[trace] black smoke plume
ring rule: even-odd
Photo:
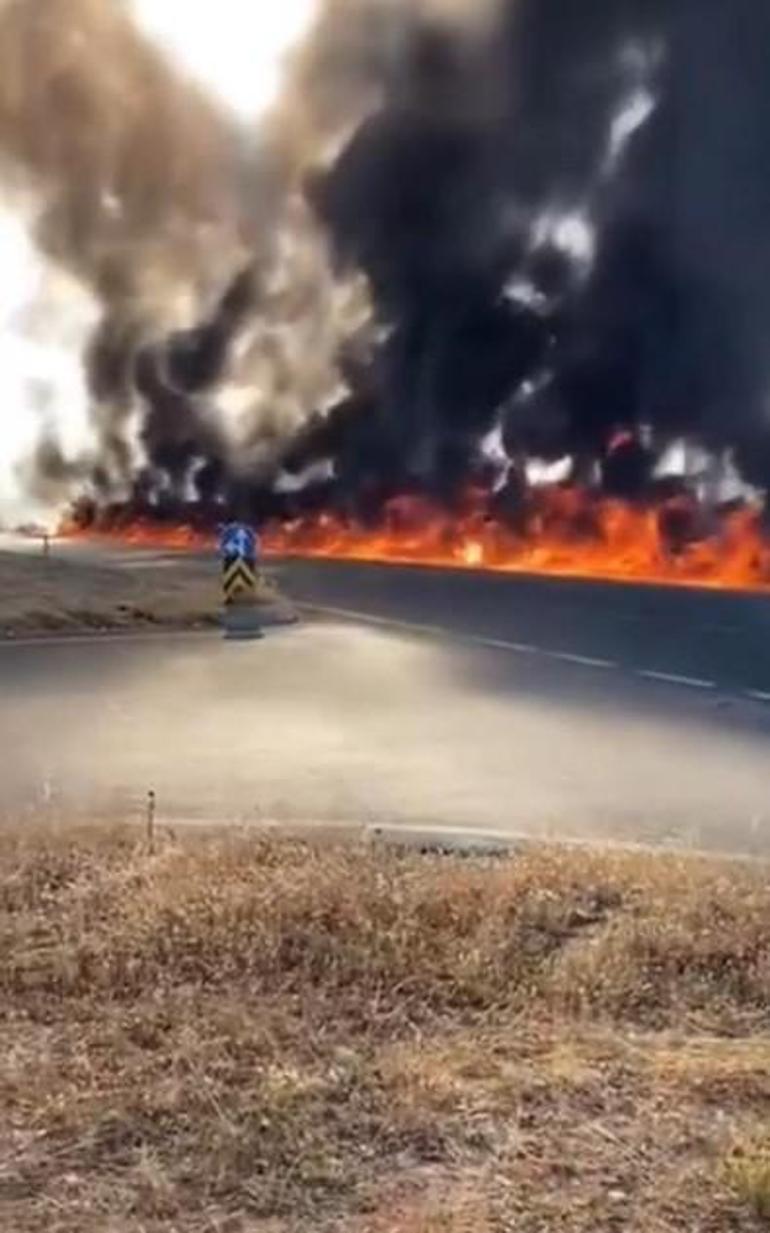
[[[312,190],[312,200],[333,237],[340,262],[365,270],[387,335],[375,358],[375,393],[359,401],[362,424],[349,399],[318,430],[316,453],[333,455],[343,487],[384,469],[389,479],[451,487],[470,473],[480,440],[500,418],[510,457],[572,455],[578,477],[598,463],[608,489],[634,495],[648,491],[655,462],[670,441],[685,434],[715,452],[730,451],[745,479],[762,490],[770,486],[770,421],[768,347],[770,332],[770,10],[759,0],[609,0],[589,5],[566,5],[560,0],[521,0],[505,7],[492,40],[470,49],[446,29],[413,29],[410,50],[395,72],[385,105],[359,128],[331,171]],[[550,221],[581,214],[594,236],[591,257],[569,251]],[[631,433],[628,444],[612,449],[612,439],[621,426]],[[307,440],[299,454],[305,466],[314,452]]]
[[[253,508],[272,511],[282,503],[270,490],[279,473],[293,477],[291,505],[329,500],[369,507],[396,491],[417,487],[451,499],[483,466],[479,445],[496,429],[510,458],[510,492],[519,493],[527,457],[572,458],[575,478],[594,476],[610,491],[641,497],[652,491],[655,464],[671,442],[684,436],[735,462],[746,482],[765,492],[770,486],[770,13],[765,0],[601,0],[586,5],[554,0],[502,0],[494,24],[469,31],[414,4],[400,23],[400,37],[377,60],[378,104],[358,123],[333,162],[306,178],[305,197],[331,243],[336,272],[364,274],[374,303],[369,333],[340,350],[337,373],[344,392],[333,406],[306,406],[307,421],[276,444],[272,472],[253,478]],[[133,374],[148,409],[145,436],[153,471],[178,479],[197,458],[206,499],[249,489],[242,473],[232,489],[215,428],[202,429],[195,405],[214,395],[233,337],[245,320],[262,312],[261,296],[244,275],[204,327],[140,355]],[[96,370],[124,382],[127,373],[107,341]],[[320,461],[330,463],[322,485],[296,493]]]

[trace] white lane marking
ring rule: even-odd
[[[637,675],[645,679],[670,684],[703,690],[710,690],[718,688],[716,682],[680,675],[650,670],[637,670]]]
[[[346,620],[351,620],[381,627],[444,637],[453,635],[449,631],[441,627],[374,615],[348,609],[319,604],[298,602],[296,606],[310,613],[316,612],[333,616]]]
[[[474,645],[478,645],[493,649],[498,649],[523,655],[540,655],[547,654],[542,649],[530,644],[510,642],[506,640],[490,638],[474,635],[455,635],[464,641]],[[444,636],[454,636],[443,630]]]
[[[299,602],[296,607],[312,612],[318,612],[383,627],[452,639],[465,643],[522,655],[537,656],[605,671],[617,669],[620,665],[613,661],[544,649],[533,645],[480,636],[455,634],[443,627],[410,622],[368,614],[354,610]],[[0,651],[18,648],[115,645],[113,644],[133,644],[174,640],[211,640],[217,631],[213,628],[208,630],[173,630],[152,632],[88,634],[19,638],[0,638]],[[719,688],[715,682],[649,670],[636,670],[636,675],[649,680],[703,690],[713,690]],[[770,705],[770,692],[748,690],[743,693],[743,697]]]
[[[521,655],[538,656],[587,667],[609,670],[619,666],[612,661],[553,651],[533,645],[478,635],[456,633],[447,628],[370,615],[359,611],[313,604],[299,604],[304,610],[324,613],[344,619],[353,620],[389,628],[447,638],[466,644],[505,651]]]
[[[522,655],[535,656],[603,671],[617,670],[621,665],[614,661],[546,649],[530,644],[474,635],[462,635],[443,627],[416,623],[373,615],[354,610],[316,604],[300,603],[296,606],[311,612],[319,612],[344,619],[357,621],[381,627],[451,639],[460,643],[494,649]],[[635,675],[643,679],[704,691],[713,691],[719,689],[718,682],[653,670],[628,669]],[[770,705],[770,693],[765,694],[759,691],[744,691],[744,696]]]
[[[564,652],[544,651],[543,654],[548,658],[563,662],[570,663],[602,670],[610,670],[619,667],[615,662],[609,660],[585,656]]]
[[[544,650],[533,645],[475,635],[456,633],[445,627],[431,625],[372,615],[354,610],[323,605],[301,603],[297,605],[309,612],[318,612],[349,620],[353,620],[386,628],[447,638],[467,644],[480,646],[492,649],[498,649],[525,655],[545,655]]]
[[[353,620],[383,627],[447,638],[463,643],[525,655],[538,655],[547,659],[605,671],[615,670],[621,666],[617,662],[542,648],[531,645],[480,636],[457,634],[446,628],[369,615],[358,611],[321,605],[299,604],[307,610],[324,613],[344,619]],[[718,684],[713,681],[654,670],[631,669],[634,675],[647,680],[703,691],[718,690]],[[770,696],[760,699],[753,695],[758,700],[770,702]]]
[[[461,635],[443,627],[416,623],[373,615],[353,610],[316,604],[298,603],[297,607],[309,612],[323,613],[343,619],[366,623],[381,627],[451,639],[466,645],[472,645],[528,656],[540,656],[549,659],[604,671],[616,670],[622,667],[618,662],[541,648],[535,645],[473,635]],[[719,689],[718,682],[658,671],[628,668],[629,672],[643,679],[708,692]],[[770,705],[770,692],[754,691],[749,690],[733,695]]]

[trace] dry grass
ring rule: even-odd
[[[746,1135],[736,1142],[725,1166],[725,1178],[734,1191],[746,1205],[761,1220],[770,1226],[770,1133],[765,1129],[750,1135]]]
[[[0,550],[0,637],[103,631],[202,628],[219,623],[222,600],[220,574],[213,550],[210,560],[171,553],[159,553],[153,556],[117,552],[111,564],[89,563],[72,555],[65,545],[52,545],[50,558],[34,547],[26,554]],[[258,599],[273,619],[291,619],[290,611],[268,582],[262,582]]]
[[[454,861],[338,847],[321,849],[236,835],[168,841],[149,855],[130,833],[0,836],[0,922],[3,1052],[0,1069],[0,1228],[26,1233],[240,1233],[335,1229],[350,1233],[470,1233],[621,1230],[746,1230],[766,1228],[770,1213],[766,1119],[770,1110],[770,894],[763,869],[654,856],[534,851],[504,863]]]

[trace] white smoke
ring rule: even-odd
[[[0,104],[0,174],[18,179],[39,198],[36,213],[0,207],[0,253],[4,273],[0,298],[0,518],[11,519],[26,507],[22,494],[67,502],[92,453],[100,455],[111,428],[132,458],[137,436],[134,411],[119,389],[108,406],[90,407],[82,363],[94,328],[103,319],[118,336],[147,341],[200,319],[242,263],[254,257],[265,289],[258,318],[243,338],[209,411],[219,422],[233,469],[269,467],[276,442],[340,393],[335,361],[339,341],[370,325],[371,306],[364,279],[339,279],[329,261],[326,243],[299,191],[306,172],[327,160],[345,134],[376,101],[400,45],[398,37],[420,13],[481,35],[501,0],[45,0],[0,0],[4,67]],[[41,444],[49,448],[46,467],[33,466]]]
[[[16,199],[0,201],[0,479],[0,526],[41,518],[46,508],[51,516],[72,498],[97,446],[95,425],[83,364],[85,352],[102,311],[93,294],[41,252],[34,239],[41,205],[29,205],[29,196],[20,204]],[[307,31],[317,9],[316,0],[282,0],[278,5],[232,0],[105,0],[105,16],[113,3],[127,8],[143,32],[190,81],[207,91],[226,117],[225,123],[246,128],[271,107],[279,96],[285,56]],[[183,278],[174,289],[164,275],[160,289],[163,299],[152,315],[156,322],[165,318],[189,288]],[[47,468],[44,486],[33,461],[42,445],[54,451],[57,466]],[[181,320],[171,319],[169,325],[192,324],[197,310],[192,300]],[[105,191],[105,206],[120,215],[122,203]],[[80,19],[99,20],[85,4],[77,12]],[[145,299],[153,290],[151,276],[142,282]],[[21,0],[33,8],[38,0]],[[56,115],[46,121],[56,126]],[[222,254],[223,244],[212,246]]]
[[[23,210],[0,207],[0,456],[0,526],[11,526],[25,520],[38,519],[49,500],[65,500],[73,494],[65,475],[45,493],[30,494],[27,465],[42,439],[55,446],[64,466],[76,470],[87,458],[92,439],[88,399],[82,362],[83,350],[98,319],[99,309],[90,295],[71,278],[42,257],[32,242],[29,215]]]
[[[317,0],[216,0],[130,0],[136,19],[144,31],[152,38],[209,93],[244,122],[252,122],[276,101],[280,92],[286,57],[307,32],[318,9]]]

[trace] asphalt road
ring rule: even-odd
[[[770,700],[770,596],[725,592],[421,568],[389,567],[342,562],[295,561],[276,567],[281,583],[297,600],[354,613],[439,628],[459,635],[509,643],[531,653],[587,659],[623,672],[676,678],[685,684]]]
[[[762,659],[765,600],[510,579],[297,562],[277,568],[285,586],[297,599],[338,610],[293,629],[273,630],[261,644],[227,644],[215,635],[0,645],[0,739],[2,812],[7,817],[82,813],[140,817],[148,789],[158,793],[160,819],[449,827],[566,838],[603,838],[770,855],[770,706],[746,695],[768,684],[766,659]],[[661,679],[698,672],[698,685]],[[742,626],[742,637],[727,635],[727,624]],[[350,616],[368,612],[376,623]]]

